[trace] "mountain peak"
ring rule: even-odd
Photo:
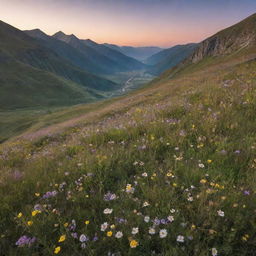
[[[36,38],[44,39],[49,37],[48,35],[41,30],[39,29],[35,29],[31,30],[27,30],[23,31],[28,35]]]

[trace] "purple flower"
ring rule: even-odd
[[[161,219],[161,224],[167,224],[167,221],[165,219]]]
[[[244,193],[244,195],[250,195],[250,191],[248,190],[246,190],[242,193]]]
[[[78,234],[76,232],[72,232],[74,233],[71,233],[71,235],[74,239],[78,239]]]
[[[161,222],[160,221],[158,218],[156,218],[153,220],[155,226],[156,225],[160,225]]]
[[[117,198],[115,194],[113,192],[113,194],[110,192],[108,192],[108,193],[104,195],[104,200],[107,201],[111,201],[116,199]]]
[[[25,235],[23,236],[21,236],[16,243],[17,246],[20,247],[28,246],[29,248],[36,240],[36,238],[35,237],[31,238]]]
[[[56,196],[58,192],[56,191],[49,191],[45,193],[42,198],[45,199],[52,198],[50,197],[55,197]]]
[[[94,242],[98,240],[98,236],[96,234],[93,239]]]

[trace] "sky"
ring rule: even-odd
[[[74,34],[81,39],[85,39],[89,38],[99,43],[111,43],[120,45],[143,46],[152,46],[169,47],[178,44],[183,44],[193,42],[199,42],[220,30],[234,24],[252,14],[256,12],[256,0],[0,0],[0,20],[10,24],[22,30],[25,30],[38,28],[50,35],[58,31],[62,31],[67,34]]]

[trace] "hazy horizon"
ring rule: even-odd
[[[199,42],[218,31],[234,24],[254,13],[256,9],[256,1],[252,0],[245,0],[242,2],[238,0],[228,0],[223,3],[223,0],[210,1],[196,0],[106,0],[39,0],[35,1],[31,0],[0,0],[1,7],[0,12],[0,19],[9,24],[22,30],[39,29],[50,35],[62,30],[65,34],[73,34],[82,39],[90,39],[99,43],[107,43],[128,46],[157,46],[165,48],[175,45],[195,42]]]

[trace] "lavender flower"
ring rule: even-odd
[[[20,247],[28,246],[29,248],[36,240],[36,238],[35,237],[31,238],[25,235],[23,236],[21,236],[16,243],[17,246]]]

